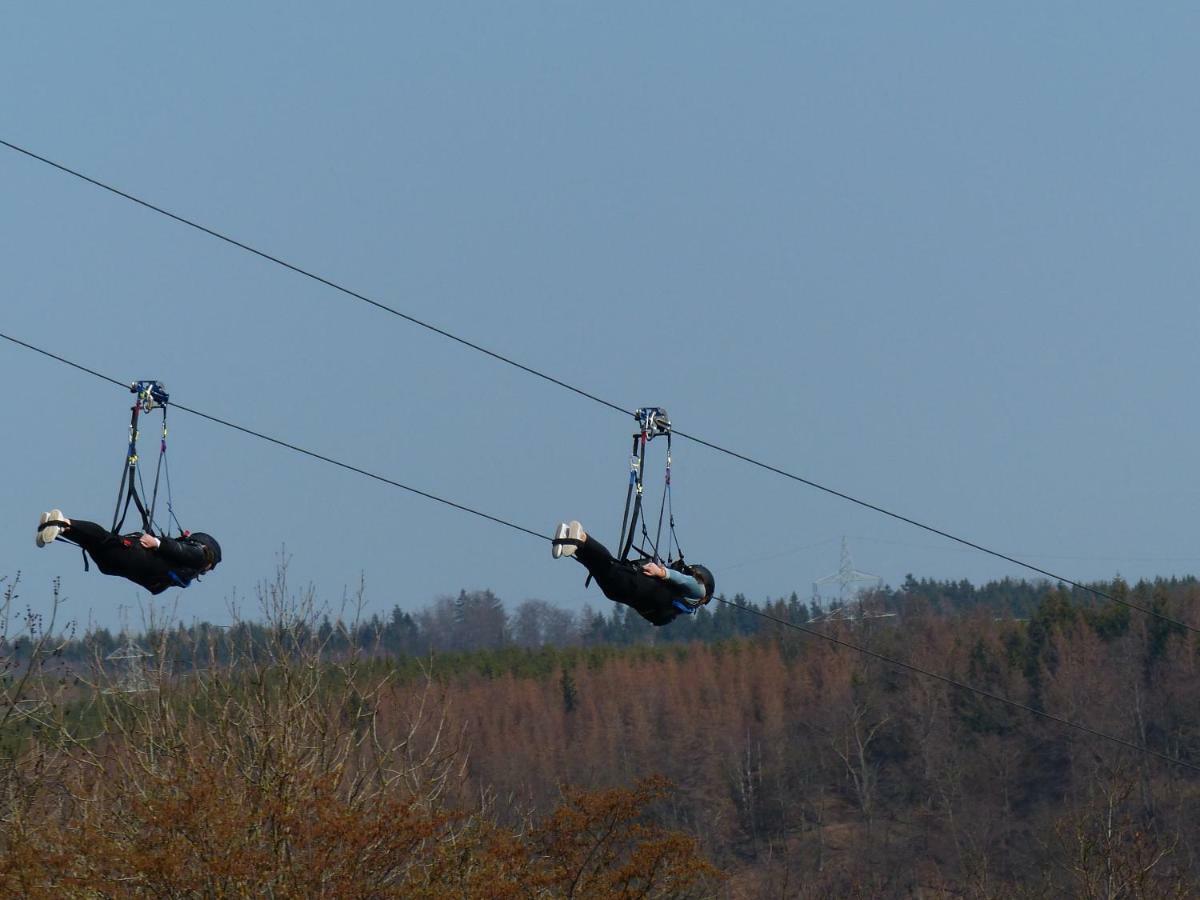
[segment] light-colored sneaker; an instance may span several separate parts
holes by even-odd
[[[563,555],[570,556],[574,556],[579,545],[586,540],[586,535],[579,521],[571,521],[567,526],[567,543],[563,545]]]
[[[43,547],[52,542],[63,532],[63,526],[67,521],[60,509],[53,509],[40,515],[37,535],[34,541],[38,547]]]
[[[556,528],[552,542],[552,554],[553,558],[557,559],[563,556],[565,548],[561,542],[567,537],[568,531],[568,524],[564,522],[560,522]]]
[[[35,543],[38,548],[45,547],[46,543],[43,536],[43,531],[45,524],[50,518],[50,513],[47,511],[40,515],[35,538]]]

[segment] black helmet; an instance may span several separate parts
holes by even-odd
[[[700,564],[690,564],[689,567],[691,575],[697,579],[705,586],[705,595],[704,600],[707,602],[713,596],[715,588],[715,582],[712,573],[704,566]]]
[[[221,549],[219,543],[212,537],[206,533],[196,532],[192,532],[188,536],[190,540],[201,545],[205,550],[205,556],[209,559],[211,567],[215,567],[221,561],[222,557]]]

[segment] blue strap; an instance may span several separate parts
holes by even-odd
[[[183,588],[187,587],[190,581],[184,581],[178,576],[174,570],[168,570],[168,575],[175,584]]]
[[[692,607],[680,600],[677,599],[672,601],[673,605],[681,612],[685,614],[691,615],[696,612],[696,608]]]

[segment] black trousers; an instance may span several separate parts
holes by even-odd
[[[667,624],[680,614],[673,602],[676,596],[663,581],[645,575],[641,570],[641,563],[617,560],[603,544],[589,535],[586,541],[576,549],[575,558],[586,567],[606,597],[611,600],[629,606],[654,625],[659,626]]]
[[[61,537],[80,546],[91,558],[102,573],[126,578],[157,595],[174,584],[169,573],[170,567],[166,562],[138,543],[136,534],[122,536],[116,535],[97,523],[72,518],[71,525]]]

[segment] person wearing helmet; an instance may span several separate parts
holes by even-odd
[[[697,608],[711,601],[715,585],[712,574],[706,567],[696,564],[683,566],[679,569],[669,568],[653,560],[621,561],[616,559],[604,545],[586,533],[578,521],[558,524],[552,543],[552,555],[556,558],[572,556],[585,567],[608,599],[631,607],[655,626],[666,625],[682,614],[693,614]]]
[[[82,548],[104,574],[124,577],[156,595],[174,586],[186,587],[199,576],[212,570],[221,560],[221,547],[210,535],[194,531],[175,539],[139,532],[123,535],[115,534],[97,523],[78,519],[68,519],[58,508],[42,514],[39,520],[36,541],[39,548],[58,540],[68,541]]]

